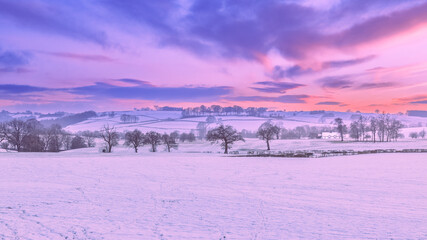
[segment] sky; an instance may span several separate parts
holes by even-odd
[[[49,112],[62,111],[76,112],[89,110],[104,111],[159,106],[177,106],[190,107],[217,104],[224,106],[267,107],[273,110],[324,110],[372,112],[378,110],[394,113],[410,110],[427,110],[427,0],[299,0],[214,0],[158,0],[154,1],[132,0],[78,0],[68,1],[46,0],[0,0],[0,110]]]

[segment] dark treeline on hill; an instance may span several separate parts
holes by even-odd
[[[409,110],[408,112],[407,110],[407,115],[410,116],[423,117],[427,117],[427,111],[413,110]]]
[[[23,120],[14,119],[8,122],[0,123],[0,144],[3,149],[8,149],[15,150],[19,152],[57,152],[65,150],[95,146],[94,140],[97,135],[95,132],[86,131],[75,135],[65,132],[59,124],[53,124],[48,127],[45,126],[35,119]]]
[[[183,117],[205,116],[212,115],[226,115],[224,116],[231,115],[237,115],[256,116],[260,116],[264,113],[267,112],[268,108],[264,107],[258,107],[260,108],[252,107],[245,108],[236,105],[231,107],[222,107],[219,105],[213,105],[209,107],[202,105],[200,107],[188,108],[184,109],[182,112]]]
[[[60,117],[56,119],[50,120],[42,120],[41,123],[45,126],[50,126],[54,124],[57,124],[61,126],[61,127],[65,127],[70,125],[84,121],[92,117],[97,117],[97,116],[96,112],[92,111],[86,111],[86,112],[75,114],[67,116]]]

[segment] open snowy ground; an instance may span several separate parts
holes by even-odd
[[[120,151],[110,154],[100,154],[96,148],[57,153],[0,153],[0,239],[236,239],[427,239],[427,154],[382,154],[310,159],[254,158],[226,157],[214,154],[164,153],[147,153],[134,154],[129,151]]]

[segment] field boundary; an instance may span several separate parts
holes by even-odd
[[[392,149],[376,149],[374,150],[361,150],[357,151],[351,150],[316,150],[308,151],[310,150],[298,151],[248,151],[244,154],[240,154],[240,152],[236,151],[229,152],[236,157],[272,157],[295,158],[318,158],[336,156],[358,155],[367,154],[394,153],[427,153],[427,149],[404,149],[400,150]]]

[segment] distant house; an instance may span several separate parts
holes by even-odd
[[[321,138],[324,139],[340,139],[340,134],[337,132],[322,132],[321,134]]]

